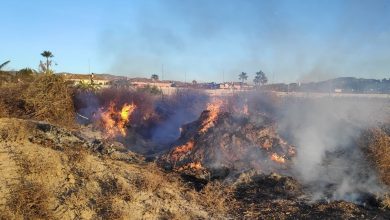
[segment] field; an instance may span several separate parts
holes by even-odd
[[[240,219],[388,219],[390,215],[389,195],[390,119],[389,98],[381,95],[287,94],[253,91],[229,93],[216,90],[177,90],[162,96],[151,91],[109,88],[94,91],[81,89],[65,83],[61,76],[50,75],[37,77],[22,84],[16,82],[0,86],[0,171],[2,175],[0,182],[0,218],[5,219]]]

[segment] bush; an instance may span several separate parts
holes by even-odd
[[[20,117],[24,115],[25,117],[29,113],[27,109],[25,107],[25,103],[22,97],[25,85],[11,84],[5,84],[1,86],[0,87],[0,117]]]
[[[140,88],[136,91],[149,93],[151,94],[154,95],[160,95],[162,94],[162,90],[157,87],[158,86],[153,85],[153,86],[148,85],[143,88]]]
[[[73,89],[69,87],[62,76],[54,75],[48,75],[44,75],[34,76],[34,79],[30,82],[23,82],[4,85],[0,87],[0,117],[13,117],[46,121],[52,123],[69,127],[74,125],[75,121],[75,116],[72,95],[73,97]]]
[[[386,134],[385,130],[378,128],[374,128],[363,132],[359,141],[360,147],[361,145],[364,151],[365,151],[367,156],[377,171],[382,182],[389,186],[390,186],[390,135]]]

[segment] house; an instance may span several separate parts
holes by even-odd
[[[75,85],[82,84],[80,83],[86,84],[90,84],[104,86],[109,86],[111,81],[111,80],[105,78],[100,76],[96,76],[94,73],[86,75],[82,74],[64,74],[64,76],[67,81],[71,81]]]
[[[246,90],[252,89],[253,87],[253,86],[246,84],[248,83],[236,82],[226,82],[219,84],[219,89],[241,90],[241,89]]]
[[[161,88],[168,88],[172,87],[172,84],[174,84],[170,81],[165,81],[155,80],[144,78],[134,78],[129,80],[129,81],[131,84],[131,85],[137,88],[143,88],[149,86],[155,86]]]

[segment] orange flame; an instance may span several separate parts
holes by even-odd
[[[172,153],[172,157],[174,161],[175,161],[179,160],[181,156],[186,154],[188,152],[192,150],[194,146],[194,142],[195,141],[191,140],[189,141],[183,145],[175,148],[173,152]]]
[[[198,170],[200,171],[206,169],[202,166],[201,162],[197,161],[199,162],[193,162],[186,164],[185,165],[180,167],[177,169],[178,171],[189,170],[189,169],[192,170]]]
[[[216,101],[207,105],[207,110],[209,111],[207,119],[203,121],[200,131],[201,132],[205,133],[208,129],[214,126],[214,122],[217,120],[218,116],[219,112],[220,113],[223,102],[220,100],[216,100]]]
[[[126,136],[126,131],[125,126],[129,121],[131,115],[135,109],[136,106],[132,103],[133,104],[125,104],[122,108],[120,114],[121,118],[119,122],[118,123],[118,127],[122,136]]]
[[[242,113],[245,115],[249,115],[249,111],[248,106],[246,103],[243,107]]]
[[[113,102],[112,101],[106,111],[101,112],[101,119],[103,123],[104,128],[108,137],[114,137],[120,134],[123,136],[126,136],[126,124],[129,122],[130,118],[136,107],[133,103],[131,104],[127,104],[127,103],[122,106],[121,111],[117,112],[115,109],[115,103]]]
[[[285,158],[282,156],[277,155],[279,154],[273,153],[270,158],[271,160],[277,163],[283,164],[284,162],[285,164]]]
[[[193,169],[199,170],[204,168],[203,167],[201,163],[199,162],[193,162],[189,164],[189,166],[192,170]]]

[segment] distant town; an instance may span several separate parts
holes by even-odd
[[[99,85],[102,87],[126,87],[143,88],[149,86],[153,86],[163,90],[168,90],[171,88],[186,88],[212,90],[226,90],[230,91],[235,90],[239,91],[246,90],[253,90],[259,88],[255,84],[251,84],[246,82],[225,82],[221,83],[211,82],[198,82],[194,80],[191,82],[185,82],[169,80],[160,80],[154,75],[150,78],[132,78],[120,76],[116,76],[107,74],[76,74],[62,73],[66,78],[67,80],[71,81],[76,85],[82,83]],[[377,79],[369,79],[350,77],[341,77],[324,81],[303,83],[281,83],[265,84],[260,86],[261,90],[266,90],[280,92],[305,92],[328,93],[341,93],[386,94],[390,94],[390,78],[381,80]]]
[[[132,88],[139,89],[149,87],[153,87],[160,90],[164,93],[169,93],[175,90],[184,88],[205,90],[219,92],[245,91],[259,89],[263,90],[288,93],[301,92],[348,94],[390,94],[390,78],[378,79],[370,79],[350,77],[341,77],[323,81],[316,82],[296,83],[277,83],[267,84],[267,80],[265,76],[265,80],[260,83],[252,83],[246,82],[247,76],[244,80],[218,83],[214,82],[198,82],[194,80],[190,82],[185,82],[170,80],[160,80],[158,75],[154,74],[149,78],[133,78],[122,76],[117,76],[109,74],[84,74],[62,73],[55,73],[64,76],[66,80],[77,86],[89,86],[97,89],[111,87]],[[13,78],[18,78],[19,75],[28,75],[33,73],[24,73],[33,70],[27,69],[23,69],[19,71],[1,71],[0,78],[0,83],[5,83]],[[243,79],[242,74],[238,74],[238,79]]]

